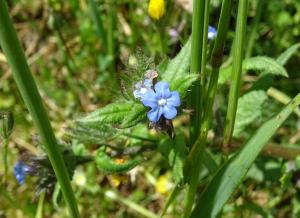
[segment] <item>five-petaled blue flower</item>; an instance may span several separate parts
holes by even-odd
[[[216,27],[215,29],[214,27],[209,25],[208,28],[208,41],[210,41],[214,38],[216,37],[217,33]]]
[[[26,173],[29,171],[29,167],[22,162],[21,161],[17,162],[14,166],[14,174],[19,184],[23,184],[25,179]]]
[[[135,84],[135,89],[133,93],[134,97],[137,99],[141,99],[146,92],[150,90],[151,90],[153,85],[152,80],[148,79],[146,79],[142,82],[144,83],[140,82],[139,82]]]
[[[147,114],[149,120],[153,122],[158,122],[160,118],[162,115],[167,119],[172,119],[177,115],[177,111],[176,107],[180,106],[180,100],[179,93],[176,91],[170,91],[169,84],[165,82],[160,82],[156,83],[153,91],[152,89],[146,92],[142,97],[142,103],[146,106],[151,107],[151,109]]]

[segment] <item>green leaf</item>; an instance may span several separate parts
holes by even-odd
[[[173,80],[170,86],[170,89],[173,91],[178,91],[181,99],[185,97],[187,94],[188,89],[193,83],[193,82],[197,80],[198,76],[197,74],[188,74]]]
[[[260,72],[263,74],[269,74],[280,75],[286,77],[288,77],[288,75],[285,69],[273,59],[268,57],[262,56],[258,56],[256,57],[252,57],[244,60],[243,65],[243,69],[244,71],[248,71],[251,70]]]
[[[118,101],[120,102],[115,102],[97,110],[77,120],[78,121],[75,122],[85,124],[83,123],[90,124],[98,124],[100,125],[105,123],[106,124],[121,124],[126,117],[131,112],[133,107],[134,107],[139,103],[137,103],[130,101]]]
[[[98,168],[99,169],[105,173],[111,174],[116,173],[121,173],[126,172],[132,169],[136,166],[142,161],[141,158],[137,157],[136,159],[126,161],[125,163],[117,163],[110,157],[106,154],[103,147],[102,147],[100,148],[99,148],[95,157],[96,164]]]
[[[295,44],[290,47],[281,54],[276,60],[280,65],[284,66],[290,58],[300,47],[300,43],[296,43],[298,44]]]
[[[146,113],[148,109],[141,103],[137,103],[132,105],[131,110],[124,119],[121,125],[121,128],[128,128],[133,126],[137,124],[146,118]]]
[[[158,148],[164,157],[168,160],[169,164],[172,168],[172,171],[174,179],[178,184],[182,182],[183,180],[183,167],[185,158],[187,153],[185,139],[183,135],[182,134],[178,134],[175,138],[174,140],[170,138],[166,138],[160,143]]]
[[[131,101],[120,101],[108,105],[93,112],[85,116],[76,120],[73,128],[71,134],[72,138],[76,138],[82,142],[93,143],[103,143],[106,139],[111,139],[119,135],[123,131],[120,129],[131,127],[135,125],[144,119],[145,119],[146,115],[147,108],[140,103],[135,102]]]
[[[278,75],[286,77],[288,77],[288,75],[285,69],[275,60],[271,58],[263,56],[256,56],[258,57],[253,57],[245,59],[243,62],[242,68],[243,72],[244,73],[251,70],[252,71],[258,72],[262,75],[269,74]],[[224,83],[231,78],[232,69],[232,65],[229,65],[231,66],[221,69],[219,78],[218,83],[218,84],[222,84]]]
[[[101,125],[96,125],[84,123],[86,124],[82,125],[81,123],[77,123],[75,127],[71,130],[70,136],[75,139],[76,139],[81,142],[93,144],[93,143],[98,144],[104,143],[107,140],[113,139],[114,137],[118,136],[121,131],[110,126],[105,124]]]
[[[173,59],[170,62],[167,67],[165,71],[162,75],[162,81],[168,82],[171,83],[175,80],[179,78],[182,78],[183,76],[188,74],[189,70],[191,53],[191,40],[189,39],[186,43],[184,47],[180,50],[179,54]]]
[[[258,130],[242,148],[239,152],[227,161],[214,177],[202,194],[191,215],[191,218],[196,218],[201,217],[205,218],[217,216],[226,202],[241,182],[254,161],[261,151],[266,143],[269,141],[276,131],[293,111],[300,103],[300,92],[279,114],[262,125]]]
[[[246,94],[239,98],[235,124],[233,136],[238,137],[245,127],[254,121],[262,116],[262,107],[263,103],[268,99],[267,95],[265,91],[260,90],[258,91],[252,91]]]

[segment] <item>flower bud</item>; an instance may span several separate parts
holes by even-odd
[[[13,115],[11,112],[0,112],[0,135],[1,137],[6,139],[11,135],[13,127],[14,122]]]
[[[148,8],[148,12],[151,18],[156,19],[154,20],[159,20],[165,13],[165,4],[164,0],[150,0]]]

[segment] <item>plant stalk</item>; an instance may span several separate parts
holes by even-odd
[[[200,105],[199,109],[200,113],[200,118],[199,125],[201,125],[201,121],[203,118],[203,110],[204,98],[206,94],[206,89],[207,73],[206,69],[207,59],[207,52],[208,38],[208,34],[209,16],[209,12],[210,0],[206,0],[205,2],[204,17],[204,23],[203,38],[203,42],[201,62],[201,71],[200,94]]]
[[[54,170],[58,181],[60,185],[70,213],[70,217],[78,218],[79,214],[76,202],[69,179],[68,172],[58,147],[57,142],[52,129],[46,112],[43,105],[42,101],[26,60],[25,56],[10,18],[5,0],[0,0],[0,44],[6,57],[8,62],[12,69],[13,75],[20,92],[29,111],[40,135],[47,154]]]
[[[205,4],[206,0],[194,0],[193,3],[192,31],[191,48],[191,61],[190,72],[193,74],[200,74],[201,66],[202,58],[201,60],[202,54],[203,39],[204,25],[204,16]],[[190,144],[193,144],[198,136],[199,132],[200,124],[200,117],[201,113],[200,108],[200,81],[196,81],[193,87],[192,92],[190,98],[190,106],[194,111],[191,117],[190,130]]]
[[[239,94],[239,90],[241,83],[242,63],[244,58],[245,36],[246,25],[248,0],[239,0],[238,11],[235,38],[233,57],[234,57],[232,66],[232,83],[230,88],[229,97],[229,101],[227,111],[226,121],[224,133],[224,142],[223,140],[224,149],[230,145],[233,132],[236,115],[238,100]]]
[[[223,0],[222,5],[220,18],[218,26],[218,31],[211,57],[212,72],[207,91],[205,98],[205,102],[203,115],[203,119],[201,122],[200,133],[196,141],[193,145],[191,150],[186,160],[184,169],[186,182],[189,184],[188,188],[185,209],[185,217],[189,216],[192,208],[195,197],[201,168],[203,161],[203,155],[207,138],[207,134],[210,127],[212,117],[213,105],[217,88],[220,67],[222,63],[224,46],[228,28],[232,3],[232,0]]]

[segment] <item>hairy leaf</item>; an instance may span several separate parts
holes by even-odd
[[[146,118],[146,114],[147,108],[141,103],[139,104],[134,104],[131,109],[130,114],[129,112],[125,118],[124,118],[120,127],[122,128],[126,128],[131,127],[137,124]]]
[[[141,158],[137,158],[132,160],[129,160],[123,163],[119,163],[115,162],[112,158],[107,155],[104,150],[102,146],[101,148],[98,149],[95,159],[97,167],[102,171],[105,173],[111,174],[114,173],[119,173],[126,172],[132,169],[140,163],[141,163]]]
[[[182,78],[183,76],[188,74],[189,70],[190,61],[191,51],[191,40],[189,39],[179,53],[175,58],[171,60],[167,67],[165,71],[162,75],[162,81],[172,83],[174,80]]]
[[[186,75],[173,80],[170,86],[171,91],[175,91],[175,90],[179,92],[180,96],[181,99],[185,97],[187,95],[188,89],[193,83],[193,82],[197,80],[198,76],[199,75],[193,74],[189,74],[191,75]]]
[[[262,113],[262,107],[263,103],[268,99],[267,95],[265,91],[260,90],[258,91],[252,91],[246,94],[239,98],[235,124],[234,131],[233,135],[236,137],[243,131],[245,127],[257,119],[261,117]]]
[[[216,217],[232,194],[241,182],[254,161],[265,145],[275,133],[276,131],[293,111],[300,103],[300,92],[279,114],[262,125],[258,130],[242,148],[237,154],[230,158],[214,177],[202,194],[193,211],[190,217],[195,218],[201,217],[205,218]]]
[[[300,43],[296,43],[298,44],[295,44],[290,47],[281,54],[276,60],[280,65],[284,66],[290,58],[300,47]]]
[[[288,77],[286,70],[273,59],[268,57],[263,56],[260,56],[256,57],[252,57],[244,60],[243,65],[243,69],[244,71],[248,71],[251,70],[260,72],[263,74],[269,74],[280,75],[286,77]]]
[[[118,101],[120,102],[115,102],[110,104],[91,113],[77,120],[78,123],[94,124],[98,124],[100,125],[104,123],[107,124],[121,124],[126,116],[128,116],[128,114],[137,103],[130,101]]]
[[[256,72],[261,73],[261,75],[269,74],[278,75],[286,77],[288,77],[288,75],[285,69],[275,60],[271,58],[263,56],[259,56],[255,57],[252,57],[244,60],[243,63],[242,67],[243,73],[244,73],[251,70]],[[221,69],[219,78],[218,83],[221,84],[225,83],[226,81],[230,79],[232,71],[232,65],[229,65],[231,66]]]

